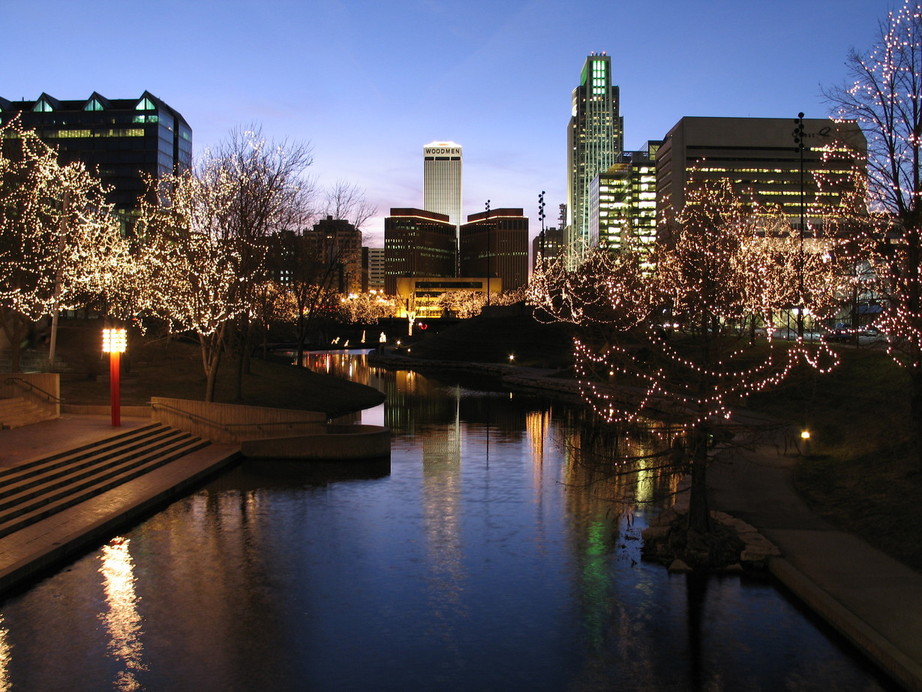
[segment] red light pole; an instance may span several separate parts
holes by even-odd
[[[126,350],[127,340],[125,329],[103,329],[103,353],[109,353],[110,359],[110,391],[111,419],[113,427],[120,427],[120,354]]]

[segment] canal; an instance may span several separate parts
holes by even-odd
[[[864,661],[763,577],[669,575],[662,566],[642,562],[640,533],[678,479],[649,470],[617,476],[577,451],[585,437],[579,411],[558,403],[500,392],[469,382],[442,382],[408,371],[391,372],[368,366],[362,355],[319,354],[311,366],[377,386],[389,397],[381,408],[366,413],[365,422],[389,424],[393,431],[391,462],[310,465],[283,461],[245,462],[27,590],[0,603],[0,690],[868,690],[891,689]]]

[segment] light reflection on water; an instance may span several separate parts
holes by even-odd
[[[136,673],[147,669],[143,663],[143,647],[140,640],[141,618],[137,608],[137,599],[134,589],[133,563],[128,549],[129,540],[118,537],[101,548],[103,585],[108,608],[100,617],[110,637],[109,649],[110,655],[124,666],[116,675],[114,687],[125,692],[141,689]]]
[[[357,360],[352,370],[390,395],[384,416],[393,431],[391,469],[370,463],[350,471],[278,461],[245,463],[0,608],[0,677],[11,689],[288,690],[489,690],[704,689],[723,690],[880,689],[880,681],[765,582],[726,577],[692,581],[640,560],[640,533],[652,509],[619,505],[621,498],[649,499],[672,490],[675,480],[654,472],[612,477],[573,453],[584,441],[566,408],[436,383],[418,374],[380,372]]]

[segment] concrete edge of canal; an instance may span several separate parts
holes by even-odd
[[[819,616],[884,670],[896,681],[908,690],[922,692],[922,665],[906,655],[872,627],[787,560],[782,557],[774,557],[769,562],[769,570],[773,576]]]
[[[77,556],[98,542],[107,540],[116,532],[169,503],[240,457],[239,445],[212,444],[92,498],[0,539],[0,597]]]

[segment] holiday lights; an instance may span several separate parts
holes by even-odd
[[[732,424],[735,408],[751,394],[777,385],[800,363],[825,371],[836,365],[838,356],[824,343],[810,344],[801,339],[785,344],[770,339],[754,345],[752,335],[755,325],[767,325],[770,334],[776,317],[793,307],[821,318],[828,316],[835,303],[827,296],[839,283],[834,242],[825,239],[802,245],[779,208],[759,204],[738,194],[727,180],[697,182],[688,189],[686,206],[675,223],[666,228],[653,253],[654,272],[645,269],[630,250],[614,254],[602,249],[590,253],[574,273],[557,263],[541,263],[527,294],[539,317],[585,325],[608,325],[615,331],[601,348],[578,338],[574,343],[574,365],[582,397],[605,422],[635,424],[651,416],[669,422],[659,433],[680,441],[680,457],[690,460],[692,471],[692,514],[699,529],[708,524],[703,486],[704,470],[715,435]]]
[[[126,306],[130,272],[127,243],[120,235],[112,206],[105,201],[105,188],[81,163],[61,165],[54,150],[42,142],[34,132],[22,129],[17,119],[0,128],[0,290],[0,321],[12,349],[13,370],[18,369],[19,346],[32,323],[41,317],[93,303],[106,307]]]
[[[909,370],[911,412],[917,437],[922,437],[922,276],[922,114],[919,107],[922,98],[922,2],[908,0],[897,10],[889,13],[872,48],[863,54],[855,51],[848,56],[849,81],[844,85],[827,91],[826,95],[837,108],[838,117],[857,119],[867,139],[867,163],[870,212],[856,203],[853,219],[860,233],[847,249],[852,265],[854,315],[860,302],[881,310],[874,323],[886,337],[888,351],[895,361]]]

